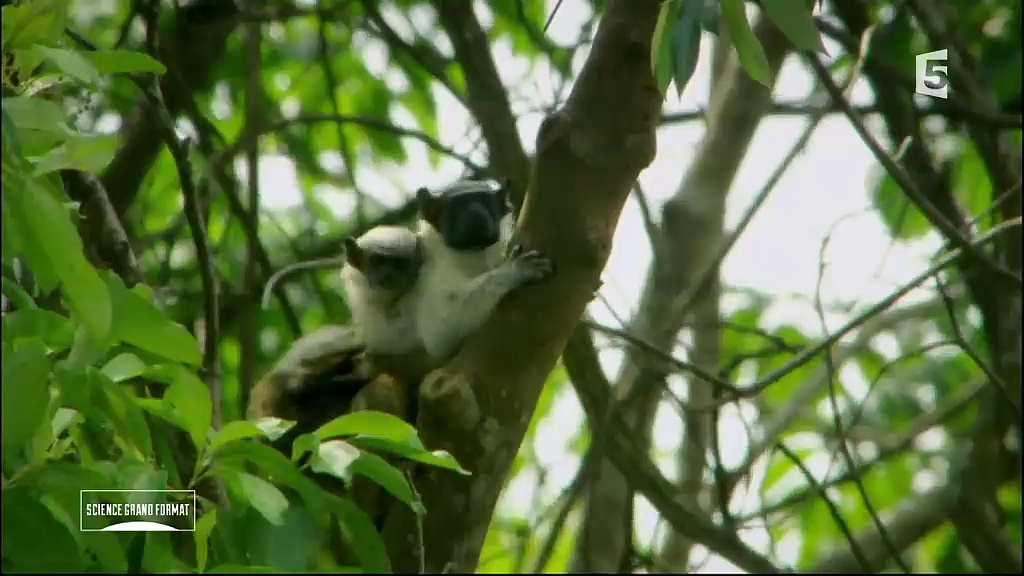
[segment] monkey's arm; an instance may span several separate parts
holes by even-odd
[[[513,290],[528,283],[544,279],[553,272],[552,262],[536,251],[524,252],[516,246],[510,253],[509,258],[496,268],[474,278],[470,282],[446,295],[447,301],[442,306],[429,302],[422,308],[416,325],[428,354],[436,362],[445,362],[455,354],[465,338],[480,326],[504,297]]]

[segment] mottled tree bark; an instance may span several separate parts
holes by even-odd
[[[542,285],[524,289],[507,300],[450,364],[428,377],[421,390],[420,432],[427,447],[451,451],[474,476],[464,477],[437,470],[423,470],[415,480],[428,512],[422,529],[427,571],[473,572],[504,478],[520,445],[544,383],[599,282],[620,212],[637,175],[655,157],[655,130],[662,97],[655,86],[650,67],[651,39],[659,8],[657,0],[613,0],[608,5],[588,59],[564,107],[544,121],[538,135],[535,169],[514,239],[529,249],[539,249],[554,260],[558,273]],[[394,508],[383,532],[395,571],[417,570],[420,564],[415,522],[406,509]],[[466,422],[465,414],[478,411],[478,417]]]

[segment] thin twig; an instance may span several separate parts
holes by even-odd
[[[816,489],[820,498],[824,501],[837,525],[849,543],[852,552],[866,573],[872,573],[873,569],[865,553],[851,530],[845,521],[838,507],[828,495],[827,490],[816,481],[814,477],[795,453],[790,450],[785,444],[780,442],[776,445],[777,449],[790,459],[804,476],[808,483]]]
[[[776,369],[741,391],[741,396],[752,396],[762,391],[793,371],[810,362],[825,347],[834,344],[865,322],[893,304],[912,290],[961,257],[963,253],[960,248],[956,248],[938,257],[937,262],[845,324],[842,328],[828,336],[817,344],[806,349],[784,365]],[[1002,222],[971,242],[972,247],[979,247],[992,241],[1005,232],[1021,225],[1020,217]]]
[[[967,339],[960,325],[952,298],[949,294],[946,286],[939,274],[935,274],[935,281],[954,334],[954,339],[957,345],[986,376],[993,385],[999,390],[1015,413],[1019,421],[1021,417],[1021,410],[1018,399],[1011,393],[1007,384],[973,347]]]
[[[475,163],[467,156],[458,153],[423,132],[397,126],[386,121],[366,116],[325,114],[308,114],[264,124],[254,133],[246,134],[235,142],[219,151],[215,157],[210,159],[211,166],[206,170],[212,170],[217,164],[226,164],[244,148],[249,146],[249,139],[258,137],[287,129],[293,126],[324,123],[348,123],[371,129],[390,133],[403,137],[413,138],[422,142],[432,149],[462,162],[478,176],[487,176],[490,170]]]
[[[833,346],[829,345],[824,352],[824,361],[828,375],[828,396],[832,413],[833,423],[836,433],[838,450],[846,464],[848,469],[855,469],[857,465],[850,451],[848,446],[836,389],[837,370],[833,360]],[[855,486],[867,512],[875,525],[881,539],[888,550],[889,554],[905,573],[911,573],[910,569],[895,546],[869,497],[860,476],[854,478]],[[831,237],[829,233],[822,242],[819,254],[819,271],[815,289],[815,307],[823,333],[829,332],[824,309],[822,305],[821,290],[826,268],[825,255]]]

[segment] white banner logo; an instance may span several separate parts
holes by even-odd
[[[195,490],[80,490],[80,531],[195,531],[197,502]]]

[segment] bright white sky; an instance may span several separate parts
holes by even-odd
[[[878,169],[869,152],[840,114],[822,121],[805,152],[793,164],[724,263],[723,274],[726,285],[752,288],[779,298],[768,316],[772,323],[792,322],[814,335],[821,331],[810,304],[794,302],[790,295],[814,295],[823,239],[832,234],[825,256],[827,267],[822,292],[825,301],[870,303],[919,272],[939,245],[936,238],[910,245],[892,244],[885,226],[871,209],[870,194]],[[598,300],[589,309],[597,321],[614,326],[632,313],[651,256],[638,208],[631,197],[621,217],[601,292],[615,313]],[[732,228],[804,128],[804,119],[778,116],[762,122],[736,178],[728,200],[727,227]],[[408,141],[409,163],[400,167],[361,163],[356,182],[385,205],[399,205],[418,185],[440,186],[462,175],[460,163],[446,160],[436,171],[428,164],[425,145]],[[566,447],[583,423],[582,412],[568,389],[539,430],[535,449],[550,472],[542,496],[549,503],[574,476],[579,460]],[[656,160],[639,176],[657,216],[660,203],[674,193],[704,129],[699,121],[660,130]],[[532,70],[524,60],[514,57],[506,40],[493,44],[494,56],[517,112],[538,109],[550,102],[554,90],[543,65]],[[265,208],[290,206],[300,202],[295,169],[287,158],[270,156],[263,160],[260,169]],[[436,89],[442,141],[467,154],[479,131],[470,130],[469,115],[449,94]],[[699,67],[680,100],[671,87],[665,111],[696,110],[707,103],[710,42],[705,37]],[[556,43],[572,44],[590,10],[579,0],[565,0],[548,33]],[[783,67],[775,91],[777,100],[791,102],[806,98],[812,87],[811,77],[791,59]],[[386,68],[386,56],[378,43],[363,35],[352,44],[365,58],[370,69],[393,89],[405,88],[401,73]],[[535,475],[527,471],[512,481],[501,505],[509,514],[525,514],[534,500]],[[739,463],[746,448],[745,434],[733,409],[724,415],[721,432],[726,465]],[[662,409],[656,423],[656,447],[665,455],[678,444],[683,430],[674,410]],[[645,541],[654,534],[656,517],[648,503],[639,500],[637,527]],[[532,150],[541,115],[527,112],[518,123],[523,142]],[[411,14],[419,29],[429,36],[437,27],[429,10]],[[781,541],[779,548],[785,562],[795,561],[799,540]],[[736,571],[729,563],[713,558],[700,572]],[[824,452],[806,463],[820,478],[829,458]],[[619,352],[607,351],[602,360],[612,375],[622,359]],[[403,125],[414,126],[411,116],[396,106],[391,120]],[[762,550],[767,542],[758,529],[745,537],[751,545]],[[733,502],[739,509],[757,508],[756,494]],[[870,101],[869,89],[859,84],[852,94],[856,102]],[[858,373],[843,376],[848,391],[857,396]],[[485,3],[475,2],[477,13],[487,26],[492,18]],[[340,214],[351,212],[352,202],[342,197],[335,204]],[[659,462],[669,478],[675,475],[670,458]],[[408,29],[402,16],[387,18],[400,30]],[[439,48],[451,53],[447,40],[435,33]],[[724,300],[727,311],[742,302],[735,297]],[[324,163],[338,167],[339,159],[326,157]],[[830,318],[830,327],[839,326],[842,317]]]

